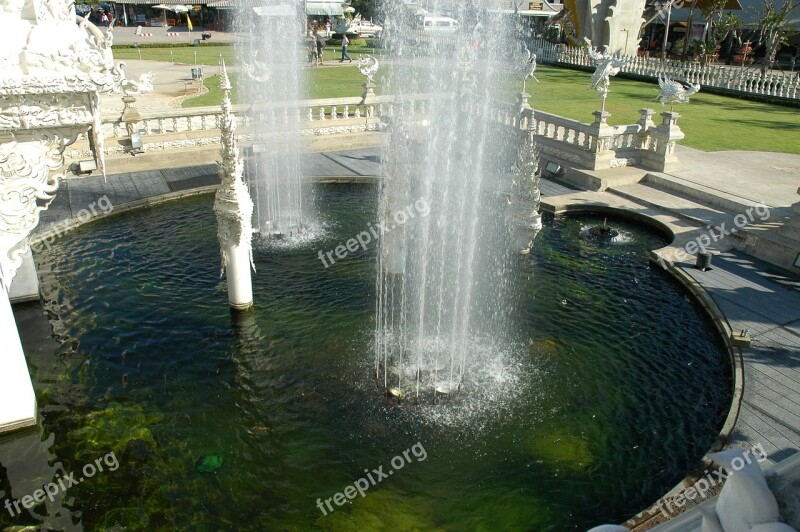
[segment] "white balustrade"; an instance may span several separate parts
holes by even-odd
[[[800,99],[800,77],[797,72],[770,72],[763,75],[760,69],[714,64],[701,64],[697,62],[684,62],[646,57],[627,57],[628,62],[621,70],[622,72],[655,79],[662,75],[700,85],[756,95],[770,96],[791,99]],[[531,49],[537,54],[537,61],[544,64],[558,63],[579,66],[592,66],[585,49],[556,45],[541,39],[534,39]]]

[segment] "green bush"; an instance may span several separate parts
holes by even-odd
[[[112,49],[147,48],[172,48],[195,47],[194,43],[159,43],[147,42],[149,43],[127,44],[116,44],[112,45]],[[202,41],[201,39],[199,47],[219,47],[232,46],[232,43],[226,42],[222,42]]]
[[[354,46],[360,46],[367,47],[368,44],[366,39],[362,38],[354,38],[349,40],[349,46],[353,47]],[[326,41],[326,45],[341,46],[342,39],[330,39]]]

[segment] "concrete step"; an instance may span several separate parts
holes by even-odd
[[[582,190],[596,191],[600,192],[612,187],[634,183],[638,183],[644,179],[648,171],[643,169],[631,166],[600,170],[589,170],[571,167],[567,166],[563,175],[553,176],[547,174],[548,179],[553,179],[563,183],[568,186],[573,187],[577,187]]]
[[[656,172],[648,172],[644,179],[645,183],[655,188],[669,192],[733,213],[745,212],[759,203],[723,190],[713,188],[698,182],[668,174]]]
[[[635,183],[608,188],[608,192],[618,195],[650,207],[656,208],[697,225],[706,226],[714,226],[731,219],[731,215],[721,210],[658,189],[647,184]]]
[[[195,166],[213,163],[221,159],[220,151],[221,146],[218,142],[202,146],[198,146],[161,150],[148,150],[135,156],[128,153],[108,155],[105,157],[107,174],[113,174]],[[386,135],[378,132],[360,133],[344,133],[327,135],[311,136],[304,138],[301,144],[301,152],[310,153],[334,151],[373,147],[383,145],[386,140]],[[240,149],[251,146],[252,142],[240,142]],[[66,160],[68,168],[79,159]],[[69,175],[75,175],[70,170]]]

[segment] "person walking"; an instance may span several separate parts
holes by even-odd
[[[342,49],[342,54],[341,58],[339,62],[343,62],[346,58],[351,62],[353,61],[352,60],[348,54],[347,52],[347,48],[349,44],[349,40],[346,34],[343,34],[342,43],[341,41]]]
[[[325,41],[323,37],[319,33],[315,32],[315,39],[317,54],[317,65],[324,65],[323,51],[325,46]]]

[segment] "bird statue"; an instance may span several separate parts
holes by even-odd
[[[263,83],[269,80],[271,73],[268,66],[264,63],[263,63],[253,58],[249,61],[244,61],[242,64],[242,69],[247,76],[252,80],[258,83]]]
[[[373,56],[367,56],[359,59],[358,64],[359,72],[367,78],[368,83],[373,83],[373,78],[377,72],[379,68],[379,63],[377,59]]]
[[[117,68],[120,75],[120,85],[119,87],[126,96],[136,96],[154,91],[153,83],[154,74],[150,72],[141,75],[138,81],[136,80],[126,78],[124,72],[125,64],[124,62],[120,62]]]
[[[587,46],[587,53],[589,57],[594,63],[596,67],[591,79],[590,87],[598,92],[598,97],[603,100],[603,107],[609,90],[610,82],[610,77],[614,76],[627,64],[627,60],[615,58],[613,55],[607,52],[601,52],[597,49],[593,47],[591,41],[585,37],[584,39]]]
[[[670,104],[670,113],[675,103],[689,103],[689,97],[698,92],[701,88],[699,84],[691,84],[673,80],[662,74],[658,79],[660,90],[658,98],[663,105]]]
[[[537,67],[537,58],[536,54],[532,54],[526,45],[522,44],[515,55],[516,69],[523,80],[523,86],[522,93],[526,92],[526,85],[527,79],[532,78],[538,83],[539,81],[534,74]]]

